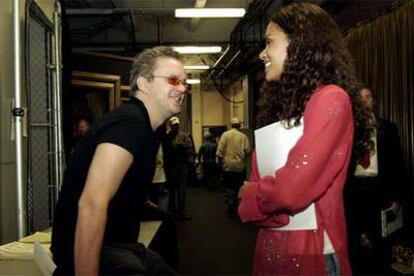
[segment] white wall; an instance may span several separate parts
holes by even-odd
[[[242,102],[236,104],[226,100],[223,97],[217,90],[211,88],[207,91],[200,91],[200,86],[193,86],[192,95],[192,133],[197,151],[202,143],[202,127],[216,125],[214,126],[225,125],[230,128],[230,122],[231,118],[237,116],[242,122],[248,120],[245,117],[248,113],[246,109],[248,105],[244,103],[247,101],[247,85],[245,85],[246,78],[243,77],[232,85],[226,89],[226,97],[230,99],[234,102]]]

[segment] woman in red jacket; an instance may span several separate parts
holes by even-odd
[[[301,127],[300,134],[293,144],[282,166],[274,169],[271,173],[264,173],[261,164],[268,165],[269,159],[262,156],[270,146],[256,144],[250,179],[240,190],[240,198],[239,215],[244,222],[254,222],[260,227],[255,253],[253,275],[287,275],[291,274],[314,275],[328,275],[351,274],[348,258],[346,228],[343,204],[343,189],[347,174],[350,160],[358,160],[369,148],[369,115],[358,98],[359,85],[356,80],[352,60],[341,35],[340,30],[331,17],[317,5],[301,3],[283,7],[273,15],[266,31],[266,47],[260,54],[260,59],[264,61],[266,81],[262,89],[258,118],[258,123],[262,126],[281,121],[285,129]],[[298,226],[295,220],[306,212],[304,226]],[[259,151],[259,147],[265,147],[264,151]]]

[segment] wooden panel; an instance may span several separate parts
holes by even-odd
[[[91,81],[96,82],[113,83],[114,85],[114,92],[113,97],[114,97],[113,101],[115,106],[119,106],[122,102],[121,97],[121,76],[118,75],[104,74],[92,72],[76,71],[72,71],[72,79]]]

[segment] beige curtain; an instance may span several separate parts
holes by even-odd
[[[414,101],[414,1],[410,0],[389,14],[380,16],[368,23],[362,24],[349,30],[345,36],[355,60],[356,70],[361,81],[373,89],[379,116],[392,121],[398,125],[408,177],[410,185],[411,201],[414,197]]]

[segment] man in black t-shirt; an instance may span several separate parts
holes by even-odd
[[[54,218],[51,249],[57,268],[54,273],[58,275],[67,274],[94,275],[101,274],[174,274],[173,270],[163,263],[159,256],[137,242],[140,223],[145,207],[148,186],[153,176],[156,152],[159,144],[156,130],[167,119],[181,110],[181,102],[186,92],[185,80],[186,75],[177,53],[168,47],[156,47],[144,51],[135,58],[131,72],[131,101],[104,115],[77,144],[65,173]]]

